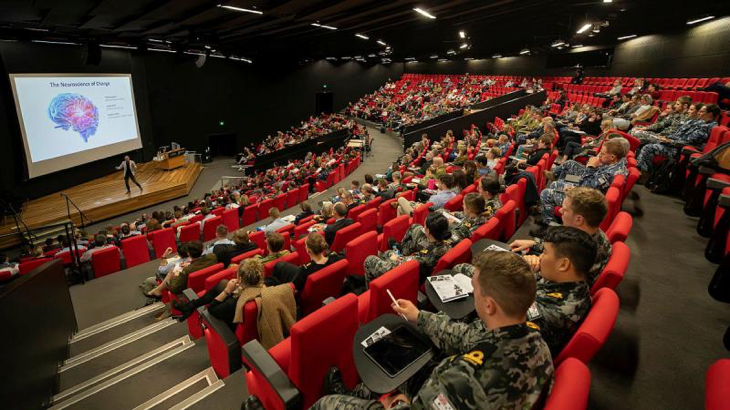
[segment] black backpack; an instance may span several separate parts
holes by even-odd
[[[672,173],[676,166],[676,161],[672,158],[668,158],[658,165],[651,174],[645,184],[645,187],[655,194],[666,194],[672,192]]]

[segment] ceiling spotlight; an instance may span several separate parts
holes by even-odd
[[[576,32],[579,34],[581,34],[592,27],[592,24],[590,23],[586,23]]]
[[[603,0],[603,3],[612,3],[613,0]]]
[[[317,27],[319,27],[331,30],[337,30],[337,27],[330,26],[326,25],[324,25],[317,23],[313,23],[310,25]]]
[[[559,40],[561,39],[554,41],[551,46],[552,47],[560,47],[566,45],[566,42],[563,40]]]
[[[519,54],[523,55],[531,53],[530,52],[530,50],[526,48],[522,50],[521,50]]]
[[[460,48],[460,49],[464,49],[468,47],[468,45],[469,44],[465,43],[461,45]]]
[[[445,58],[440,58],[442,59],[438,59],[438,62],[444,62],[449,61],[449,60]]]
[[[410,60],[412,61],[407,61],[407,63],[416,63],[419,61],[415,60]]]
[[[438,55],[434,54],[435,55],[431,55],[430,58],[433,59],[437,59],[438,57]]]
[[[496,54],[491,57],[497,59],[502,58],[502,55],[498,54]]]
[[[698,19],[687,21],[687,23],[685,24],[691,25],[704,21],[706,21],[715,18],[715,16],[707,16]]]
[[[413,8],[413,10],[426,17],[430,19],[436,19],[436,17],[435,16],[420,8]]]
[[[460,38],[464,39],[465,37],[466,39],[466,33],[462,30],[463,31],[459,31],[459,34]]]
[[[451,55],[455,55],[456,53],[456,51],[452,49],[451,49],[447,51],[447,54]]]
[[[413,57],[406,57],[405,60],[408,61],[413,61],[416,59]]]
[[[583,47],[583,45],[581,44],[576,44],[572,46],[572,48],[576,48]]]
[[[387,44],[381,40],[377,40],[376,42],[381,45],[383,46],[387,46]]]
[[[369,37],[366,36],[362,34],[358,33],[359,34],[355,34],[355,36],[360,38],[364,40],[369,40]]]
[[[348,56],[344,56],[340,58],[343,60],[348,60],[352,58]]]
[[[324,58],[327,60],[334,61],[338,59],[335,57],[328,57]]]
[[[376,54],[369,54],[368,57],[371,58],[375,58],[376,56]]]
[[[631,34],[633,35],[621,36],[623,37],[618,37],[617,40],[624,40],[634,38],[638,36],[635,34]]]
[[[216,7],[223,8],[235,11],[251,13],[260,15],[264,13],[263,12],[256,10],[249,9],[219,4]]]

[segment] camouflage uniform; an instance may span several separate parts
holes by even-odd
[[[663,156],[669,158],[675,157],[679,149],[674,144],[685,146],[687,145],[701,148],[709,136],[712,129],[718,124],[714,121],[706,122],[702,120],[693,120],[685,123],[674,133],[667,136],[672,142],[672,144],[658,143],[654,143],[646,145],[642,148],[637,158],[637,166],[641,171],[648,172],[652,170],[652,165],[653,159],[657,156]]]
[[[658,135],[667,135],[675,133],[683,123],[688,120],[688,116],[683,113],[675,113],[669,115],[663,119],[659,120],[642,130],[633,129],[628,133],[643,142],[641,143],[655,142]]]
[[[603,230],[599,229],[597,232],[591,235],[597,246],[597,252],[596,259],[588,274],[587,281],[589,287],[593,285],[607,264],[612,252],[612,245]]]
[[[554,181],[540,193],[541,203],[541,213],[542,219],[545,224],[555,221],[554,211],[555,207],[561,205],[565,196],[565,189],[569,187],[579,186],[593,188],[598,190],[604,192],[609,188],[615,176],[620,174],[626,176],[628,172],[626,160],[627,159],[623,158],[619,161],[610,165],[604,165],[596,167],[588,167],[573,160],[569,160],[557,167],[553,173],[558,180]],[[576,175],[581,177],[580,183],[576,184],[568,182],[563,179],[568,175]]]
[[[416,386],[399,389],[412,400],[410,405],[399,403],[393,409],[481,409],[485,408],[502,409],[531,409],[540,396],[542,391],[551,387],[553,372],[552,362],[549,349],[536,330],[528,324],[518,324],[484,332],[481,338],[472,349],[463,349],[457,354],[444,359],[434,368],[429,377],[416,392]],[[320,399],[312,408],[317,410],[326,409],[380,409],[384,407],[377,401],[342,395],[329,395]]]
[[[484,214],[481,214],[475,217],[468,217],[462,212],[456,212],[452,214],[462,221],[451,226],[451,240],[453,243],[457,243],[466,238],[470,238],[474,231],[488,221],[489,217]]]
[[[589,288],[586,281],[557,283],[538,276],[536,294],[536,300],[527,313],[527,320],[537,325],[543,338],[549,347],[554,358],[558,355],[590,310],[591,302]]]
[[[450,238],[444,241],[430,242],[427,238],[422,226],[417,224],[410,226],[399,246],[401,254],[407,256],[400,256],[395,261],[390,258],[394,253],[392,250],[387,251],[380,256],[372,255],[367,257],[364,262],[365,279],[368,283],[378,277],[408,260],[415,260],[419,262],[419,267],[421,282],[430,275],[441,257],[453,246]]]

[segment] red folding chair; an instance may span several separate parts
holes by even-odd
[[[348,242],[345,247],[345,254],[349,264],[349,272],[351,275],[364,276],[364,261],[369,255],[378,255],[378,248],[377,231],[369,231]]]
[[[146,236],[138,235],[122,240],[120,244],[123,252],[127,268],[129,268],[150,261],[150,255]]]
[[[91,265],[94,273],[94,277],[98,278],[121,270],[121,258],[119,253],[119,249],[115,246],[110,246],[110,247],[94,252],[91,256]]]

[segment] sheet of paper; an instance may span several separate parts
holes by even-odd
[[[391,333],[388,329],[382,326],[368,337],[360,343],[363,347],[367,347],[378,341],[384,337]]]
[[[453,276],[454,280],[465,292],[470,293],[470,294],[474,292],[474,288],[473,287],[471,278],[463,274],[459,273]]]
[[[498,246],[494,244],[492,244],[485,248],[486,251],[494,251],[507,252],[508,250]]]

